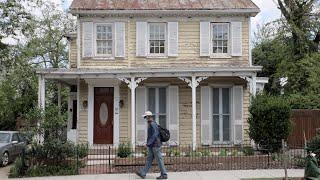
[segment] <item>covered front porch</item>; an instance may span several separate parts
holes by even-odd
[[[218,67],[216,68],[186,68],[178,70],[168,68],[164,69],[160,68],[152,69],[144,68],[107,70],[103,69],[46,69],[38,70],[39,78],[39,105],[44,108],[45,100],[45,79],[52,79],[71,87],[69,106],[70,111],[68,131],[68,138],[78,143],[87,142],[91,145],[111,145],[116,147],[122,142],[130,141],[133,146],[144,144],[146,136],[146,125],[141,116],[146,109],[154,112],[156,121],[170,130],[171,134],[171,140],[167,145],[191,145],[194,150],[198,145],[232,144],[241,143],[245,138],[244,131],[248,108],[249,96],[255,94],[256,73],[261,67],[230,67],[224,68]]]

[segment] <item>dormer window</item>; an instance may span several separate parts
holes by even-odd
[[[166,47],[165,48],[166,40],[166,23],[149,23],[149,54],[152,55],[160,56],[164,56]]]
[[[212,23],[212,52],[214,55],[221,54],[228,54],[229,52],[229,23]]]
[[[113,28],[112,24],[96,24],[96,55],[99,56],[112,56],[113,52]]]

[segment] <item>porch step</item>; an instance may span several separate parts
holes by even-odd
[[[88,160],[86,163],[87,166],[102,165],[109,165],[109,160],[105,159],[102,159],[98,160]],[[110,160],[110,165],[113,165],[114,164],[114,160]]]
[[[112,160],[116,158],[116,155],[103,155],[92,154],[88,155],[87,159],[90,160],[107,160],[112,159]]]

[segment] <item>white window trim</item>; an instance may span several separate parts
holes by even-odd
[[[232,108],[233,100],[233,95],[232,90],[233,86],[225,85],[214,85],[212,86],[211,87],[211,91],[213,91],[213,88],[218,88],[219,90],[219,129],[219,136],[220,140],[218,141],[214,141],[213,138],[213,129],[212,130],[212,143],[211,141],[212,146],[217,145],[231,145],[233,141],[233,127],[234,129],[233,122],[233,106]],[[229,137],[230,135],[229,141],[223,141],[223,123],[223,119],[221,119],[220,114],[223,114],[221,113],[222,101],[222,90],[219,89],[222,89],[223,88],[229,88],[230,96],[229,104],[230,106],[230,124]],[[211,112],[210,123],[211,128],[213,128],[213,117],[213,112]]]
[[[231,34],[230,23],[228,22],[211,22],[210,25],[210,58],[232,58],[231,53],[231,42],[230,44],[231,38]],[[213,26],[216,25],[223,25],[226,24],[228,25],[228,52],[226,53],[213,53]]]
[[[163,86],[157,85],[155,86],[146,86],[146,91],[147,95],[146,102],[147,108],[149,111],[149,88],[155,88],[155,112],[151,112],[154,114],[154,120],[157,124],[161,124],[159,122],[159,115],[157,116],[156,114],[160,114],[158,113],[159,111],[159,88],[165,88],[166,90],[166,114],[165,112],[166,118],[166,128],[169,129],[169,125],[168,116],[167,107],[168,101],[167,103],[168,97],[168,88],[167,86]]]
[[[168,58],[168,29],[167,29],[168,27],[168,23],[166,22],[148,22],[147,25],[148,23],[147,32],[147,58]],[[165,26],[165,43],[164,41],[165,50],[164,50],[165,52],[160,54],[156,54],[150,53],[150,24],[164,24]]]
[[[94,44],[93,42],[94,46],[93,48],[94,50],[94,57],[100,59],[98,58],[109,59],[114,59],[115,55],[115,28],[114,23],[104,23],[98,22],[100,23],[94,23]],[[111,25],[112,29],[112,52],[111,56],[110,54],[98,54],[97,51],[97,39],[96,41],[97,35],[97,26],[99,25]]]

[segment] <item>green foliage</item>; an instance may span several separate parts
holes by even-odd
[[[248,120],[249,128],[249,134],[250,138],[254,140],[261,148],[265,149],[270,152],[278,152],[281,148],[281,143],[282,139],[287,139],[291,131],[292,125],[291,127],[290,115],[291,109],[288,103],[284,98],[280,97],[271,96],[260,94],[255,97],[252,102],[249,109],[250,115]]]
[[[170,149],[168,153],[168,156],[173,157],[177,157],[181,155],[181,154],[180,150],[176,149]]]
[[[186,153],[186,157],[201,157],[202,155],[202,153],[198,151],[191,151]]]
[[[222,149],[220,150],[218,155],[221,156],[227,156],[227,150],[226,149]]]
[[[72,143],[66,140],[65,134],[64,134],[66,126],[66,115],[62,114],[59,114],[59,109],[55,106],[47,106],[45,113],[38,109],[31,110],[25,117],[27,119],[29,127],[25,128],[33,131],[26,136],[39,137],[31,143],[30,148],[27,149],[26,153],[21,156],[22,161],[25,161],[28,168],[23,169],[19,160],[16,162],[14,167],[11,172],[12,172],[11,176],[15,177],[26,176],[31,176],[64,175],[77,174],[77,168],[81,166],[80,162],[76,162],[77,157],[82,158],[88,154],[88,146],[85,144],[80,144],[76,146]],[[44,139],[42,143],[38,143],[40,139]],[[39,123],[40,123],[40,126],[34,126]]]
[[[12,178],[16,178],[24,176],[24,175],[26,168],[24,161],[25,160],[21,157],[17,157],[13,165],[14,166],[10,168],[9,177]]]
[[[307,151],[316,154],[316,157],[319,162],[320,160],[320,134],[317,134],[315,137],[310,140],[307,144]]]
[[[212,156],[213,155],[212,151],[211,151],[208,149],[203,149],[205,150],[201,150],[201,152],[202,156],[208,157],[206,156]]]
[[[118,146],[118,151],[117,155],[121,158],[125,158],[130,156],[132,154],[131,147],[131,143],[129,142],[125,142],[127,143],[120,143],[119,148]]]
[[[50,176],[56,176],[69,175],[73,175],[77,174],[77,169],[76,165],[72,164],[70,165],[66,165],[48,166],[33,166],[32,168],[28,169],[25,176],[29,177],[33,177]]]
[[[292,109],[320,109],[320,98],[319,94],[315,94],[316,93],[312,94],[305,94],[307,95],[299,94],[291,94],[287,96],[287,98]]]
[[[250,156],[254,155],[254,149],[250,146],[245,146],[247,147],[243,147],[242,152],[243,152],[245,156]]]
[[[15,66],[15,68],[10,70],[7,74],[5,79],[0,82],[0,130],[15,130],[16,121],[15,123],[16,117],[21,117],[23,114],[28,112],[30,108],[36,106],[37,100],[37,89],[36,78],[34,70],[28,67],[19,66]]]
[[[87,156],[89,151],[89,149],[88,144],[79,144],[77,146],[76,145],[77,151],[79,158],[83,158]]]

